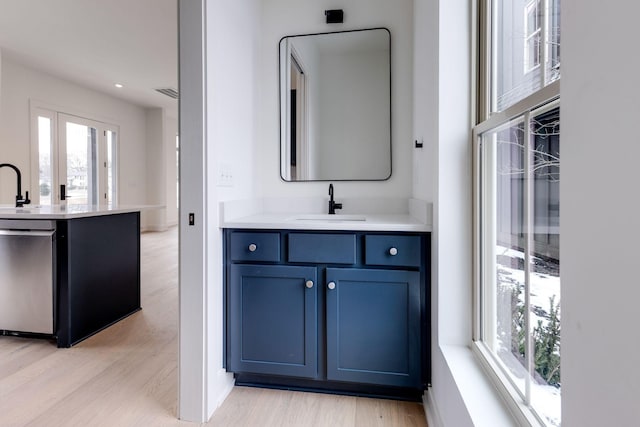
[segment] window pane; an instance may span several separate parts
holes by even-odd
[[[559,210],[560,154],[559,150],[560,128],[560,117],[559,108],[555,108],[550,111],[534,115],[531,121],[533,160],[533,213],[534,221],[530,293],[530,315],[535,353],[531,403],[533,408],[552,426],[560,426],[560,394],[561,390],[560,371],[560,273],[559,250]]]
[[[492,43],[491,47],[492,63],[492,103],[492,112],[502,111],[560,77],[560,0],[492,0],[493,9],[491,24]],[[537,65],[545,65],[542,69]]]
[[[484,170],[483,175],[482,219],[484,226],[483,238],[485,259],[483,272],[484,282],[484,339],[515,385],[524,397],[527,372],[525,361],[525,300],[524,213],[524,121],[520,119],[510,123],[506,126],[486,133],[482,137],[482,145]]]
[[[533,71],[531,70],[540,64],[540,44],[541,46],[540,37],[540,31],[527,40],[526,59],[527,62],[525,66],[527,71]]]
[[[526,35],[529,36],[536,32],[540,27],[540,15],[539,17],[540,10],[539,6],[541,2],[538,0],[537,1],[529,2],[527,6]]]
[[[559,426],[561,417],[560,406],[561,387],[560,374],[560,327],[559,196],[560,162],[559,152],[560,116],[558,107],[548,108],[531,112],[528,126],[524,116],[481,135],[481,171],[482,310],[482,339],[515,387],[548,426]],[[532,202],[527,215],[527,198]],[[528,339],[532,354],[528,354]],[[529,131],[528,142],[524,131]],[[527,146],[531,155],[526,157]]]
[[[40,205],[52,205],[52,180],[51,157],[51,145],[52,125],[51,118],[39,116],[38,119],[38,142],[39,186],[39,201]]]

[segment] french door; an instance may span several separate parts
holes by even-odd
[[[114,147],[117,134],[113,128],[104,123],[65,114],[58,113],[58,200],[60,204],[77,205],[97,205],[101,206],[113,203],[115,191],[113,167],[114,163]]]
[[[89,205],[104,206],[117,204],[117,178],[116,167],[118,126],[67,114],[37,108],[36,115],[38,158],[39,205]]]

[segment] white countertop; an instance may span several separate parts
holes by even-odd
[[[111,207],[90,205],[71,205],[63,206],[59,205],[47,206],[42,206],[26,205],[21,208],[4,205],[0,205],[0,219],[67,219],[87,217],[117,214],[123,213],[138,212],[147,209],[157,208],[161,206],[154,206],[142,205],[138,206],[132,205]]]
[[[322,197],[300,198],[277,198],[249,199],[226,201],[220,203],[219,227],[225,228],[296,230],[386,231],[395,232],[433,232],[431,209],[431,204],[425,201],[415,199],[389,198],[342,198],[344,208],[338,214],[330,215],[326,212],[327,199]]]
[[[419,221],[408,214],[389,214],[337,215],[319,214],[264,213],[234,219],[222,223],[222,228],[269,229],[314,230],[374,231],[432,232],[432,226]]]

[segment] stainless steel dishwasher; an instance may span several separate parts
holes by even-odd
[[[55,221],[35,220],[6,220],[0,220],[0,335],[15,332],[43,334],[54,334],[55,272]]]

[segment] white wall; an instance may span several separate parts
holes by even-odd
[[[234,176],[232,185],[218,186],[218,200],[232,200],[254,197],[254,181],[259,175],[254,159],[259,158],[256,154],[256,147],[265,144],[265,138],[256,134],[256,122],[257,96],[256,75],[261,71],[256,61],[257,52],[259,20],[259,0],[240,0],[231,2],[217,2],[215,7],[208,7],[207,38],[208,123],[209,131],[209,144],[214,144],[217,154],[209,166],[214,168],[219,175],[221,167]],[[210,185],[215,186],[219,183],[218,175],[213,175]],[[273,48],[277,57],[277,44]],[[278,174],[280,169],[275,169],[273,173]]]
[[[437,177],[435,190],[432,271],[432,326],[433,336],[432,345],[433,399],[443,406],[440,415],[445,425],[461,427],[472,424],[467,407],[459,406],[463,401],[456,396],[452,398],[451,391],[458,391],[455,377],[444,350],[446,346],[469,346],[471,339],[471,265],[471,244],[472,240],[471,219],[471,157],[470,132],[471,119],[470,110],[470,12],[469,2],[465,0],[440,1],[436,13],[438,17],[438,54],[433,56],[438,62],[437,126],[438,134],[435,151]]]
[[[438,53],[439,49],[438,22],[438,2],[421,0],[414,0],[414,21],[413,82],[414,88],[413,97],[413,139],[424,143],[423,148],[413,150],[412,184],[413,196],[420,199],[431,201],[435,200],[437,170],[436,155],[438,143]]]
[[[257,71],[255,64],[258,5],[257,0],[242,0],[231,2],[226,2],[207,9],[207,140],[208,154],[207,159],[208,173],[209,197],[209,224],[208,232],[209,262],[209,298],[208,327],[210,335],[209,346],[209,372],[210,384],[219,383],[222,375],[223,353],[223,290],[224,286],[223,275],[222,238],[221,230],[216,227],[218,220],[218,202],[253,197],[253,183],[255,171],[253,147],[255,138],[254,130],[256,97],[255,75]],[[218,186],[221,164],[234,176],[232,186]],[[210,393],[209,398],[211,412],[221,403],[221,393]]]
[[[561,204],[562,356],[562,422],[565,427],[616,426],[637,425],[640,415],[640,370],[637,356],[640,351],[637,317],[640,294],[638,283],[638,245],[640,241],[638,184],[640,180],[640,143],[638,135],[640,58],[637,53],[637,17],[640,12],[640,4],[621,0],[605,3],[563,1],[562,19],[561,146],[562,167],[560,184]]]
[[[207,273],[206,277],[207,385],[207,405],[208,417],[218,407],[231,389],[232,378],[223,368],[224,305],[223,292],[224,286],[223,273],[222,232],[218,227],[218,204],[222,201],[256,197],[253,186],[256,175],[254,145],[260,141],[255,132],[255,110],[257,102],[256,73],[260,70],[256,67],[257,37],[259,6],[258,0],[238,0],[231,2],[217,2],[214,8],[207,2],[206,19],[206,187],[207,204],[206,251]],[[231,185],[221,186],[219,175],[224,172],[233,176]]]
[[[148,188],[146,194],[148,203],[156,205],[164,205],[166,200],[166,195],[164,190],[164,186],[157,185],[158,181],[164,183],[163,177],[166,173],[165,168],[163,143],[164,129],[164,114],[162,108],[147,109],[146,110],[146,183]],[[166,214],[164,209],[155,209],[151,211],[141,212],[147,226],[155,230],[161,230],[165,227],[166,221]]]
[[[2,55],[0,111],[0,161],[14,163],[22,170],[23,190],[29,190],[33,195],[38,184],[31,183],[29,105],[30,99],[53,107],[61,111],[100,121],[118,124],[120,128],[119,153],[119,200],[121,204],[141,204],[146,200],[146,165],[145,155],[146,137],[145,110],[140,107],[24,66],[12,59],[6,53]],[[15,199],[15,179],[12,175],[8,180],[3,172],[0,176],[0,204],[12,204]]]
[[[177,190],[176,183],[177,172],[176,161],[176,147],[177,119],[172,117],[162,108],[147,108],[146,113],[146,131],[147,135],[146,148],[146,204],[162,206],[164,207],[142,211],[142,222],[146,231],[164,231],[170,226],[176,225],[178,221],[176,194]]]
[[[166,226],[174,226],[178,224],[177,181],[178,174],[177,161],[176,138],[178,134],[178,118],[165,114],[165,124],[164,141],[165,157],[164,155],[166,176],[164,176],[166,192]]]
[[[256,165],[255,183],[257,194],[262,197],[305,196],[327,196],[327,183],[285,183],[280,178],[279,156],[280,150],[278,84],[278,45],[282,36],[320,32],[378,27],[388,27],[391,33],[392,65],[392,126],[393,154],[392,177],[389,181],[377,182],[342,182],[335,184],[337,198],[348,197],[410,197],[412,185],[411,164],[412,94],[412,0],[345,0],[337,4],[331,0],[261,0],[262,6],[260,33],[259,57],[257,65],[259,88],[259,107],[257,119],[256,158],[261,160]],[[326,24],[324,9],[343,8],[346,21],[342,24]]]

